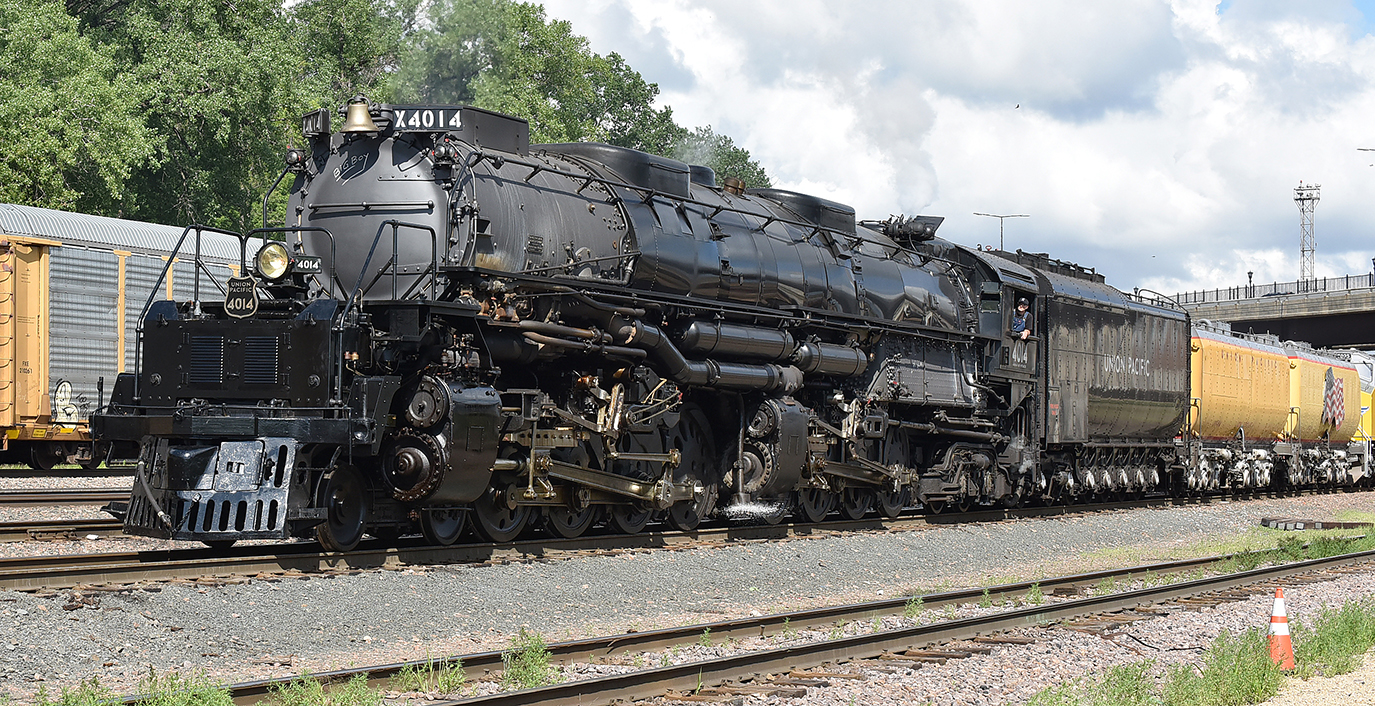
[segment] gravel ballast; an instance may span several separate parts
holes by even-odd
[[[1264,516],[1331,518],[1339,509],[1372,509],[1369,494],[1343,494],[1105,513],[1081,517],[1024,520],[981,525],[935,526],[915,531],[867,534],[490,566],[441,566],[326,578],[262,580],[218,587],[167,584],[156,592],[90,593],[75,599],[66,590],[50,597],[0,592],[0,684],[16,696],[26,697],[44,683],[51,690],[95,674],[110,687],[130,689],[150,668],[204,670],[214,678],[229,681],[501,648],[521,626],[539,632],[551,641],[637,629],[711,621],[733,616],[897,595],[920,588],[977,584],[986,576],[1045,576],[1121,564],[1101,551],[1133,547],[1167,548],[1247,532]],[[92,542],[92,551],[109,551],[114,540]]]

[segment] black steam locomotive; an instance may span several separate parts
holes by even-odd
[[[94,419],[100,437],[141,443],[138,475],[125,523],[129,533],[223,544],[244,538],[316,537],[330,550],[352,549],[365,534],[388,538],[419,529],[432,543],[453,543],[468,524],[485,541],[506,542],[533,524],[572,538],[600,521],[629,534],[656,520],[688,530],[715,512],[756,510],[765,522],[791,511],[812,522],[835,511],[854,519],[873,511],[892,517],[916,502],[930,510],[1163,489],[1181,463],[1175,440],[1189,407],[1189,317],[1169,302],[1120,293],[1092,271],[1037,255],[975,250],[937,238],[938,216],[857,222],[853,208],[812,196],[774,189],[749,190],[702,167],[600,143],[529,145],[526,121],[474,108],[376,105],[356,98],[337,133],[324,109],[302,120],[310,149],[289,151],[287,171],[294,176],[286,225],[243,235],[264,240],[245,277],[226,282],[224,301],[154,302],[142,324],[142,365],[120,378],[110,409]],[[1007,331],[1014,302],[1027,299],[1035,320],[1026,339]]]

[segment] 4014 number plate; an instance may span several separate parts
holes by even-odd
[[[232,277],[227,280],[224,306],[227,315],[236,318],[247,318],[255,315],[259,304],[255,280],[250,277]]]

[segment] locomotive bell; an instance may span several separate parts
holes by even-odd
[[[360,94],[351,100],[348,105],[345,123],[341,129],[340,133],[377,133],[379,129],[370,116],[368,100]]]

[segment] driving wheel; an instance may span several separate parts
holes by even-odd
[[[828,490],[816,488],[806,488],[798,491],[797,490],[795,506],[799,519],[812,523],[821,522],[835,505],[835,495]]]
[[[482,538],[493,543],[504,543],[514,540],[527,525],[531,514],[529,506],[518,506],[512,509],[505,500],[507,494],[490,485],[483,494],[473,504],[474,530]]]
[[[321,481],[317,504],[326,510],[326,518],[315,530],[316,538],[327,551],[346,552],[355,548],[363,536],[370,503],[362,475],[357,469],[351,466],[340,466],[325,474]]]
[[[652,510],[648,508],[643,508],[636,505],[617,505],[612,507],[608,514],[608,524],[614,531],[625,534],[634,534],[643,530],[649,522],[653,514]]]
[[[862,488],[849,487],[843,490],[839,505],[842,516],[849,520],[856,521],[864,518],[873,507],[873,497],[870,492]]]
[[[422,534],[428,543],[436,545],[446,546],[454,544],[462,534],[466,523],[466,512],[460,508],[438,508],[422,510],[420,514],[420,523]]]
[[[598,515],[598,506],[589,505],[581,510],[575,510],[566,506],[548,507],[544,509],[545,526],[556,536],[567,539],[571,539],[581,536],[594,524]]]
[[[704,412],[695,403],[683,406],[679,421],[667,435],[665,446],[666,450],[677,450],[682,456],[673,474],[676,483],[700,483],[705,491],[693,499],[679,501],[670,507],[665,517],[669,525],[680,531],[690,531],[699,526],[702,521],[714,511],[718,497],[717,485],[719,469],[715,439]]]
[[[897,519],[908,504],[907,490],[905,488],[900,490],[885,490],[877,491],[874,495],[875,502],[880,514],[889,519]]]

